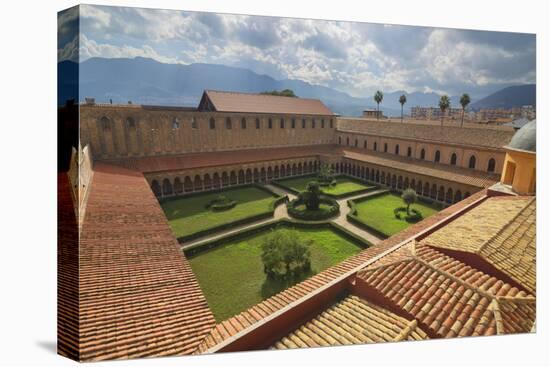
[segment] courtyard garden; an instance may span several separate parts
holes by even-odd
[[[256,186],[243,187],[224,190],[220,192],[203,193],[184,197],[170,199],[161,203],[162,208],[176,237],[180,238],[189,238],[196,234],[210,230],[223,229],[233,224],[249,219],[269,217],[273,210],[273,206],[277,197],[268,191]]]
[[[416,196],[412,190],[406,190],[408,196],[389,192],[378,195],[358,199],[348,202],[352,209],[348,217],[350,221],[369,230],[373,230],[384,237],[388,237],[436,213],[441,209],[440,205],[434,204],[424,201],[420,201]]]
[[[260,230],[248,231],[224,240],[215,241],[207,246],[208,249],[199,251],[186,251],[186,255],[197,278],[210,307],[217,321],[222,321],[247,309],[267,298],[357,253],[369,244],[347,234],[333,225],[326,224],[308,227],[302,226],[296,227],[288,222],[279,223],[263,226]],[[293,262],[283,263],[287,257],[282,253],[285,249],[293,254]]]

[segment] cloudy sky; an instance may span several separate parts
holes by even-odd
[[[331,87],[359,97],[370,95],[377,89],[390,92],[396,90],[446,93],[452,95],[468,92],[474,97],[481,97],[505,86],[535,82],[535,36],[531,34],[461,30],[348,22],[190,12],[82,5],[80,9],[80,50],[76,49],[77,42],[72,37],[78,18],[76,11],[61,14],[58,53],[60,60],[67,59],[84,61],[91,57],[117,58],[142,56],[166,63],[212,63],[242,67],[280,79],[299,79],[312,83]]]

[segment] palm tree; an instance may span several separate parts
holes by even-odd
[[[443,120],[445,111],[450,107],[450,100],[448,96],[446,95],[442,95],[439,102],[439,107],[442,113],[441,118],[441,126],[443,126]]]
[[[404,105],[407,101],[406,94],[405,96],[404,94],[399,97],[399,102],[401,105],[401,122],[403,122],[403,107]]]
[[[374,98],[374,99],[377,104],[377,118],[378,120],[380,115],[379,110],[379,104],[382,102],[383,98],[383,93],[379,90],[375,93]]]
[[[460,101],[460,103],[462,107],[462,116],[461,127],[462,127],[464,122],[464,118],[465,110],[468,104],[471,102],[470,97],[467,93],[465,93],[461,96]]]

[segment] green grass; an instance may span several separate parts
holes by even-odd
[[[337,184],[332,187],[321,187],[322,191],[326,193],[326,194],[337,195],[347,194],[353,192],[365,189],[372,187],[372,186],[360,183],[360,182],[344,177],[336,177]],[[299,191],[305,191],[309,182],[317,180],[312,176],[308,176],[306,177],[301,177],[285,179],[277,181],[280,184],[289,188]]]
[[[357,214],[357,218],[369,226],[389,236],[390,236],[406,228],[412,224],[406,221],[404,218],[400,219],[395,218],[394,209],[405,206],[399,195],[388,193],[389,194],[380,195],[356,204]],[[439,209],[436,206],[420,202],[417,202],[410,207],[419,210],[424,219],[438,212]]]
[[[270,205],[276,198],[265,191],[255,187],[245,187],[241,188],[230,189],[215,193],[208,193],[167,201],[161,204],[167,218],[174,234],[178,237],[185,236],[193,233],[254,215],[270,211]],[[221,194],[225,195],[228,199],[237,201],[237,205],[233,209],[216,212],[205,208],[204,206]]]
[[[190,258],[191,266],[206,297],[208,303],[217,321],[222,321],[243,311],[286,288],[294,284],[284,284],[267,280],[263,270],[263,265],[261,259],[261,247],[262,239],[272,230],[268,230],[243,239],[228,243],[202,253]],[[299,237],[313,242],[310,248],[311,254],[312,273],[305,275],[303,279],[310,276],[338,263],[361,250],[359,246],[349,241],[333,230],[322,228],[299,228],[293,229],[279,228],[275,231],[295,230]]]

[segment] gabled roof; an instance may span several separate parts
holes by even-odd
[[[261,94],[221,91],[205,90],[199,105],[199,110],[211,110],[219,112],[285,114],[308,115],[318,115],[322,116],[333,115],[333,112],[318,99],[314,99],[268,95]]]
[[[357,274],[357,281],[365,283],[374,297],[402,310],[418,320],[419,324],[430,336],[447,338],[454,337],[490,335],[531,332],[536,316],[536,302],[533,296],[431,248],[424,245],[415,245],[399,249],[402,259],[395,258],[392,262],[373,263]]]
[[[418,327],[416,320],[408,320],[357,296],[351,295],[326,310],[319,315],[290,333],[274,344],[273,349],[283,349],[357,344],[428,339],[426,333]]]
[[[536,293],[536,202],[535,197],[523,196],[504,196],[502,197],[492,197],[446,226],[423,239],[420,243],[445,250],[449,250],[467,252],[481,257],[498,270],[504,273],[531,292]]]
[[[192,353],[216,322],[188,262],[182,253],[155,196],[141,173],[101,163],[96,163],[80,241],[79,258],[79,294],[73,297],[79,308],[80,322],[80,339],[73,342],[79,346],[81,360],[100,360],[188,354]]]

